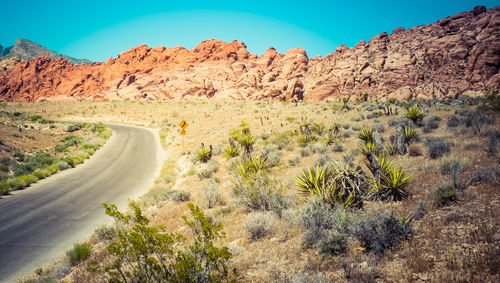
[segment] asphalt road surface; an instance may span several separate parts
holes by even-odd
[[[63,255],[76,242],[81,242],[91,235],[96,227],[112,219],[104,214],[102,202],[115,203],[122,211],[127,205],[128,199],[135,199],[146,191],[151,186],[161,167],[160,148],[158,139],[151,130],[128,126],[110,125],[114,133],[105,145],[83,164],[71,169],[59,173],[27,188],[0,199],[0,282],[14,282],[22,274],[31,274],[41,264],[49,263],[54,257]]]

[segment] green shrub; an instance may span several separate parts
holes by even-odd
[[[133,214],[129,215],[119,212],[115,205],[104,204],[106,210],[106,214],[114,218],[117,223],[117,238],[107,246],[107,251],[112,257],[112,264],[102,269],[108,274],[111,282],[220,282],[229,281],[235,272],[229,273],[227,264],[231,257],[227,247],[215,244],[225,237],[221,223],[214,224],[197,205],[189,203],[187,205],[191,212],[191,219],[183,215],[184,222],[192,233],[192,241],[186,244],[183,236],[175,233],[167,232],[164,227],[151,225],[149,220],[136,204],[132,204]]]
[[[449,184],[444,184],[440,186],[439,186],[434,193],[434,199],[437,205],[439,206],[443,206],[455,201],[456,201],[457,197],[456,191],[453,185]]]
[[[271,233],[274,229],[274,225],[276,218],[272,212],[253,212],[247,215],[246,220],[244,226],[246,230],[250,235],[250,240],[254,241],[266,236]]]
[[[346,250],[348,245],[347,236],[348,235],[338,233],[334,233],[324,240],[319,242],[318,246],[320,255],[322,255],[324,259],[325,258],[332,256],[337,256],[344,253]]]
[[[74,124],[68,125],[65,130],[67,132],[74,132],[83,128],[83,125],[80,123],[76,123]]]
[[[67,252],[67,257],[68,255],[71,265],[75,265],[83,261],[89,257],[91,253],[92,249],[91,245],[87,243],[75,243],[72,249]]]
[[[9,183],[7,182],[1,182],[0,185],[0,195],[5,195],[9,193],[11,189],[11,187]]]
[[[50,170],[44,169],[38,169],[34,171],[33,174],[34,175],[39,179],[43,179],[51,175],[52,174],[48,171]]]
[[[29,183],[27,183],[26,179],[20,177],[20,176],[18,177],[12,178],[7,181],[9,186],[11,189],[12,190],[17,190],[25,187],[29,185]]]

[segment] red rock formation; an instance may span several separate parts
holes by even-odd
[[[281,55],[272,47],[260,56],[247,52],[245,44],[237,41],[227,43],[217,40],[206,40],[191,50],[180,47],[165,48],[140,45],[109,59],[106,63],[95,63],[88,65],[73,65],[65,60],[42,57],[26,62],[20,62],[11,69],[0,74],[0,101],[34,101],[56,97],[72,97],[76,99],[183,99],[206,97],[244,99],[268,99],[295,101],[318,101],[341,96],[357,97],[367,92],[371,96],[406,99],[414,97],[429,98],[455,97],[467,90],[477,90],[500,87],[500,7],[487,10],[482,7],[443,19],[433,24],[405,29],[396,27],[391,34],[382,33],[370,39],[368,43],[361,41],[352,48],[342,45],[324,58],[319,57],[309,58],[302,48],[292,49]]]

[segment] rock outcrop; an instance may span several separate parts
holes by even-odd
[[[481,90],[500,87],[500,7],[487,10],[483,7],[477,7],[472,10],[440,20],[434,24],[414,27],[409,29],[397,28],[390,34],[382,33],[372,38],[367,42],[361,41],[352,48],[342,45],[324,58],[319,57],[309,58],[305,50],[301,48],[290,49],[283,55],[271,47],[260,56],[248,52],[244,43],[236,41],[228,43],[217,40],[206,40],[191,50],[180,47],[151,47],[140,45],[109,59],[104,63],[94,63],[86,65],[74,65],[63,59],[51,59],[43,56],[27,62],[20,62],[8,71],[0,74],[0,100],[15,101],[37,101],[53,96],[65,96],[74,99],[105,99],[109,100],[222,98],[245,99],[266,99],[296,101],[319,101],[347,96],[353,99],[367,93],[370,97],[407,99],[415,97],[422,98],[440,98],[455,97],[468,90]]]

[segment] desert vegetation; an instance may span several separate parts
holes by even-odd
[[[498,280],[500,264],[498,260],[499,223],[497,216],[500,210],[497,191],[499,187],[499,95],[492,92],[480,97],[465,96],[451,100],[332,101],[312,104],[279,102],[210,100],[190,101],[73,102],[47,104],[2,104],[12,112],[21,107],[30,115],[36,115],[43,105],[47,119],[64,119],[90,122],[94,119],[160,128],[159,137],[170,157],[152,189],[133,205],[130,212],[119,212],[111,205],[106,205],[108,214],[115,219],[116,226],[98,229],[88,243],[93,247],[89,257],[75,263],[61,281],[144,280],[158,281],[162,278],[203,278],[209,281],[245,281],[308,282],[346,281],[359,282],[392,281],[425,281],[494,282]],[[178,124],[184,119],[189,123],[186,136],[182,138]],[[138,258],[149,259],[139,263]]]
[[[13,191],[25,188],[38,181],[58,172],[78,165],[95,153],[95,150],[102,146],[111,135],[111,130],[102,123],[65,123],[48,120],[39,114],[28,115],[21,110],[11,112],[4,110],[0,110],[0,130],[2,134],[0,145],[0,194],[5,195]]]

